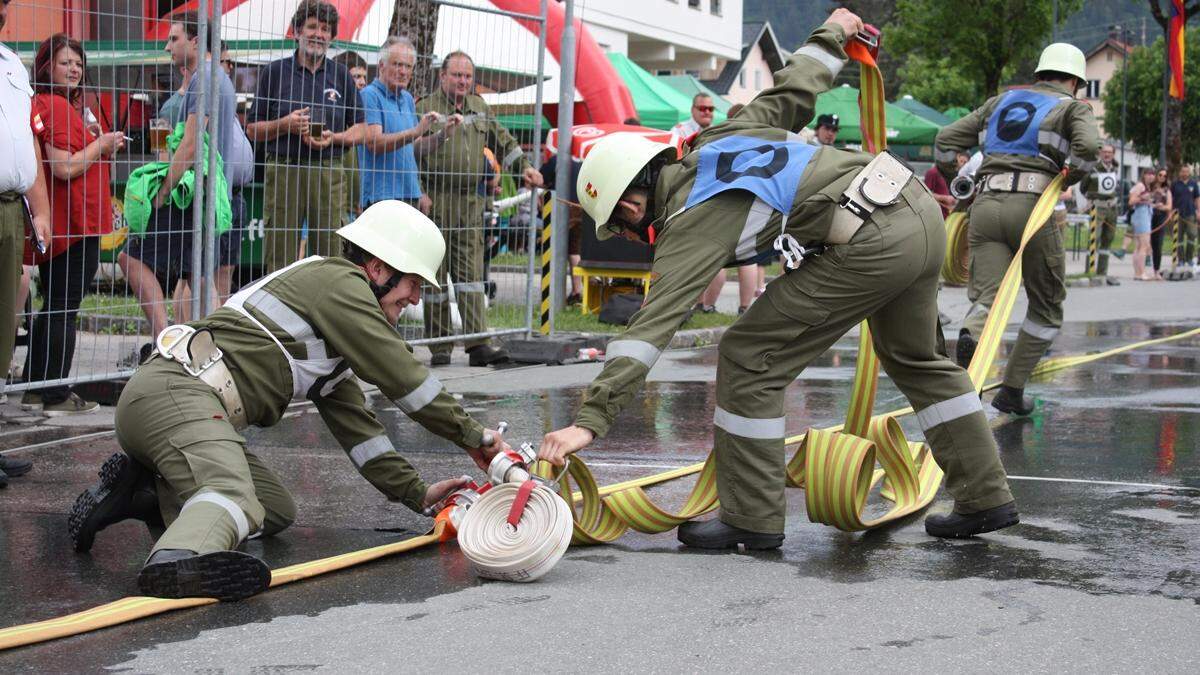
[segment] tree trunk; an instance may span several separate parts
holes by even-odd
[[[433,67],[434,49],[439,13],[439,4],[430,0],[394,0],[394,12],[389,29],[389,35],[407,36],[414,44],[417,55],[414,71],[409,89],[413,96],[418,99],[433,91],[436,86],[436,74]]]

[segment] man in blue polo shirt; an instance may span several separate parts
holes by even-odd
[[[377,78],[361,90],[359,94],[365,117],[366,129],[364,144],[358,149],[362,186],[360,203],[364,209],[375,202],[392,199],[406,201],[428,215],[431,203],[420,186],[416,156],[439,142],[440,135],[425,136],[439,116],[434,111],[418,117],[413,96],[407,91],[412,75],[416,57],[415,48],[407,38],[390,36],[380,49]]]
[[[252,108],[247,117],[247,135],[257,143],[266,143],[266,167],[264,179],[264,262],[268,271],[276,271],[299,258],[301,233],[307,224],[306,255],[338,255],[340,247],[332,233],[345,223],[345,182],[342,169],[342,153],[361,142],[365,127],[357,90],[346,67],[325,56],[340,21],[336,8],[324,0],[302,0],[290,23],[298,46],[294,55],[267,64],[260,74]]]

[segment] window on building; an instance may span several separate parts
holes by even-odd
[[[659,76],[669,76],[674,73],[669,69],[658,69],[655,74]]]
[[[1106,60],[1110,63],[1113,59],[1113,54],[1111,50],[1107,50],[1109,51],[1106,51]]]
[[[721,16],[722,14],[721,0],[710,0],[710,10],[713,15]]]
[[[688,7],[692,9],[699,10],[701,9],[700,4],[701,6],[701,0],[688,0]]]
[[[1086,96],[1085,97],[1089,99],[1099,99],[1101,95],[1101,82],[1097,79],[1092,79],[1087,82]]]
[[[746,74],[744,70],[738,72],[738,83],[740,88],[746,88]]]
[[[757,91],[762,89],[762,70],[755,70],[754,75],[754,87]]]

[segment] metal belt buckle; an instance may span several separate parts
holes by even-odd
[[[877,28],[869,24],[864,24],[862,29],[855,35],[854,39],[859,42],[865,45],[868,49],[873,51],[878,50],[881,42],[881,31]]]

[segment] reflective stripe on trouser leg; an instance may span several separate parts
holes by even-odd
[[[230,498],[207,488],[203,488],[184,503],[179,515],[155,544],[153,550],[172,549],[182,549],[205,553],[234,549],[251,534],[249,521],[244,510]]]
[[[1049,227],[1041,229],[1027,245],[1022,260],[1023,281],[1028,301],[1026,316],[1005,368],[1004,385],[1021,389],[1039,361],[1049,348],[1063,321],[1062,304],[1066,297],[1065,278],[1065,256],[1062,232],[1057,228]]]
[[[924,430],[925,438],[938,465],[944,470],[946,491],[953,497],[956,511],[970,513],[995,507],[1013,500],[1005,471],[999,457],[996,443],[984,412],[980,409],[939,423]],[[978,395],[972,390],[968,395],[978,400]]]
[[[1096,274],[1102,276],[1107,276],[1109,261],[1109,252],[1112,245],[1116,230],[1116,210],[1097,208],[1097,219],[1099,220],[1098,251]]]

